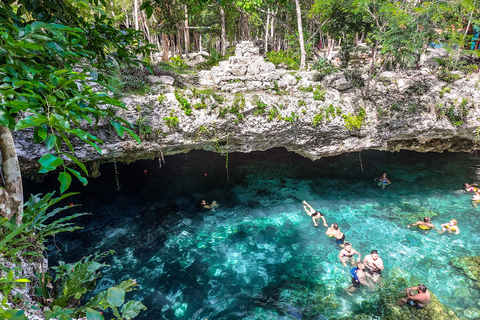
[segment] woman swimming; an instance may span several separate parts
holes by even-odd
[[[385,171],[379,178],[373,179],[379,181],[377,185],[381,187],[384,189],[386,185],[392,184],[391,183],[386,176],[387,175]]]
[[[471,184],[465,183],[464,184],[465,191],[470,192],[476,192],[480,190],[480,188],[477,187],[479,186],[475,183]]]
[[[313,223],[314,221],[314,226],[318,226],[317,220],[323,219],[323,224],[325,227],[329,227],[328,226],[325,219],[323,214],[319,211],[315,211],[312,206],[310,206],[304,199],[303,202],[304,208],[308,215],[311,216]]]
[[[214,200],[209,206],[203,198],[199,203],[199,207],[206,209],[213,209],[218,206],[218,203]]]
[[[440,234],[441,234],[445,232],[446,230],[448,233],[452,233],[459,234],[459,228],[457,225],[457,220],[453,219],[448,223],[444,224],[441,225],[442,229],[442,230],[437,232]]]

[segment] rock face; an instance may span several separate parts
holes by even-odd
[[[467,75],[449,83],[440,80],[428,70],[400,72],[385,71],[378,77],[376,86],[367,99],[363,85],[367,78],[358,70],[350,70],[329,75],[317,82],[316,72],[294,72],[278,69],[258,55],[258,49],[248,42],[243,42],[237,48],[236,54],[209,71],[200,73],[199,77],[205,89],[178,90],[167,84],[154,85],[152,92],[145,96],[130,96],[123,99],[127,109],[118,111],[118,115],[124,117],[134,124],[143,143],[139,144],[128,136],[118,137],[107,121],[100,122],[96,131],[88,130],[104,141],[102,155],[80,142],[73,144],[80,161],[130,161],[186,152],[193,149],[201,149],[220,153],[262,151],[280,146],[311,159],[370,149],[390,151],[409,150],[421,152],[439,152],[448,151],[469,152],[476,149],[480,114],[480,85],[479,74]],[[20,131],[14,136],[23,169],[32,169],[45,151],[42,146],[32,144],[32,132]]]
[[[475,280],[476,280],[479,285],[480,285],[480,256],[465,256],[467,257],[463,257],[453,258],[451,261],[453,266],[462,270],[470,279]]]

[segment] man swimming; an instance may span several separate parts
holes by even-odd
[[[338,257],[341,262],[343,266],[347,266],[347,262],[350,262],[352,266],[357,262],[361,262],[361,254],[357,251],[353,249],[350,243],[346,242],[344,244],[344,248],[340,251]],[[358,257],[357,261],[355,260],[354,255],[357,253]]]
[[[420,283],[417,287],[406,288],[405,291],[407,295],[407,298],[403,298],[396,302],[396,306],[397,305],[401,306],[407,304],[411,307],[415,307],[418,309],[423,309],[428,305],[431,300],[431,295],[426,286]],[[417,291],[417,294],[415,294],[410,291]]]
[[[380,280],[381,272],[384,268],[383,261],[379,256],[377,250],[372,250],[370,255],[365,256],[363,263],[365,264],[367,272],[367,277],[371,278],[373,282],[377,282]]]
[[[449,223],[443,224],[441,226],[442,230],[437,232],[440,234],[441,234],[445,232],[459,234],[460,231],[458,226],[457,225],[457,221],[456,219],[452,219]]]
[[[428,230],[433,229],[438,231],[431,222],[431,219],[428,217],[424,217],[423,221],[420,220],[412,224],[407,226],[409,228],[412,226],[417,226],[421,229],[424,230]]]
[[[308,215],[311,216],[314,226],[318,226],[317,220],[323,219],[323,224],[325,227],[329,227],[328,226],[325,219],[323,214],[319,211],[315,211],[312,206],[310,206],[304,199],[303,202],[304,208]]]
[[[329,227],[326,233],[329,237],[335,237],[338,245],[339,243],[342,248],[344,245],[345,235],[341,232],[339,227],[337,223],[333,223],[330,228]]]

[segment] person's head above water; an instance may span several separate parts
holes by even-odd
[[[362,262],[358,262],[357,264],[357,268],[361,270],[365,270],[365,266]]]
[[[324,216],[324,214],[323,214],[319,211],[315,211],[313,215],[316,216],[321,217],[319,216]]]
[[[377,260],[379,257],[378,251],[376,250],[372,250],[371,252],[371,256],[373,260]]]
[[[338,230],[339,228],[338,224],[337,223],[333,223],[332,226],[333,229]]]
[[[344,249],[345,249],[349,252],[351,251],[352,247],[352,245],[350,243],[346,242],[344,242]]]
[[[428,223],[432,220],[428,217],[424,217],[423,221],[424,219],[424,222]]]
[[[450,226],[456,226],[457,224],[457,220],[456,219],[452,219],[449,223]]]
[[[425,293],[427,291],[427,287],[423,284],[418,284],[418,285],[417,287],[419,291]]]
[[[199,201],[199,205],[201,206],[205,206],[206,205],[206,201],[203,199]]]

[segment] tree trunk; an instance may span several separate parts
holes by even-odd
[[[134,0],[134,12],[135,26],[135,30],[139,30],[138,13],[138,0]]]
[[[264,44],[265,48],[265,53],[269,52],[268,51],[268,40],[269,32],[270,14],[270,8],[268,8],[267,11],[267,20],[265,26],[265,40]]]
[[[221,51],[222,55],[226,56],[226,25],[225,12],[221,5],[219,5],[220,10],[221,26]]]
[[[181,59],[182,57],[182,40],[180,28],[178,28],[177,36],[176,40],[177,40],[176,50],[177,54]]]
[[[302,21],[301,10],[299,2],[299,0],[295,0],[296,9],[297,17],[297,21],[299,37],[301,56],[300,66],[300,70],[305,70],[306,60],[306,53],[305,49],[303,32]]]
[[[169,59],[169,49],[170,51],[169,44],[169,38],[167,34],[163,33],[162,36],[162,46],[163,50],[162,61],[167,62]]]
[[[2,216],[11,219],[15,216],[16,225],[22,224],[23,200],[23,188],[20,168],[11,131],[6,127],[0,124],[0,149],[2,157],[2,183],[4,182],[5,186],[0,189],[0,211]]]
[[[188,19],[188,11],[186,3],[184,7],[185,13],[185,27],[184,31],[185,51],[186,59],[188,59],[190,42],[190,36],[188,26],[189,28]]]

